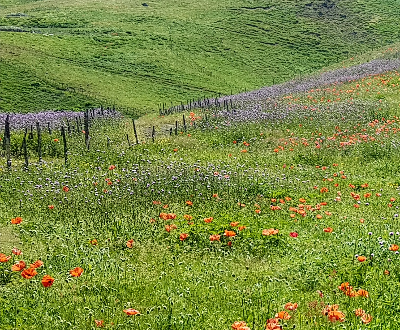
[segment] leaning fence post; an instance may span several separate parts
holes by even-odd
[[[127,142],[128,142],[128,146],[132,146],[131,145],[129,138],[129,134],[126,134]]]
[[[186,133],[187,127],[186,126],[185,115],[183,115],[183,122],[184,130]]]
[[[7,166],[10,170],[12,164],[11,160],[10,141],[10,128],[9,115],[7,115],[5,123],[5,131],[4,135],[6,154],[7,162]]]
[[[22,146],[24,157],[25,165],[25,169],[28,170],[29,163],[27,149],[27,144],[26,140],[27,136],[27,128],[25,128],[25,131]]]
[[[65,165],[67,165],[68,161],[68,155],[67,142],[65,132],[64,126],[61,126],[61,133],[63,141],[64,149],[64,153]]]
[[[42,143],[41,130],[39,122],[36,123],[37,133],[38,148],[37,151],[38,151],[39,163],[43,162],[42,161]]]
[[[87,109],[84,113],[84,123],[85,139],[85,143],[88,150],[89,150],[89,139],[90,141],[89,132],[89,113]]]
[[[48,122],[48,131],[51,136],[52,132],[50,125],[50,122]]]
[[[137,144],[139,144],[138,137],[137,138],[137,133],[134,119],[132,119],[133,126],[134,132],[136,143]]]
[[[179,134],[178,133],[178,121],[175,121],[175,135]]]

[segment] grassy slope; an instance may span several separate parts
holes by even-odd
[[[0,252],[8,255],[14,245],[23,251],[22,256],[0,266],[0,323],[4,329],[95,329],[95,319],[104,320],[108,329],[153,329],[158,330],[229,329],[235,320],[245,320],[252,330],[265,330],[265,321],[279,312],[288,301],[299,303],[299,308],[285,324],[284,329],[374,329],[397,330],[400,326],[399,315],[400,257],[387,249],[388,245],[399,242],[399,235],[390,236],[389,232],[400,231],[398,212],[399,185],[398,154],[400,123],[388,124],[383,121],[371,128],[367,123],[375,117],[367,113],[361,119],[350,112],[337,116],[310,111],[314,121],[303,117],[274,125],[262,123],[215,129],[189,129],[190,136],[183,134],[128,148],[125,133],[134,134],[129,120],[91,127],[93,150],[86,152],[81,135],[70,136],[70,168],[60,167],[61,159],[46,163],[39,172],[33,164],[28,172],[22,170],[22,159],[13,159],[14,171],[4,173],[0,191]],[[393,73],[340,86],[341,90],[353,89],[353,85],[360,84],[359,92],[348,96],[366,99],[374,98],[377,92],[390,96],[390,106],[376,116],[398,117],[398,75]],[[40,258],[44,263],[33,280],[24,280],[18,273],[9,271],[11,264],[19,259],[30,263]],[[232,249],[226,246],[226,237],[221,239],[224,243],[208,242],[208,234],[223,232],[233,220],[248,227],[234,238]],[[288,206],[298,206],[300,196],[310,205],[328,202],[320,211],[307,211],[307,216],[291,218]],[[332,323],[320,312],[325,304],[338,304],[346,316],[345,323]],[[349,298],[336,288],[347,280],[355,289],[367,289],[371,298]],[[315,149],[314,142],[318,136],[328,137],[339,132],[337,127],[343,132],[331,148]],[[339,142],[359,133],[373,136],[376,141],[360,142],[345,148],[338,148]],[[141,133],[148,124],[165,125],[170,117],[158,118],[153,114],[137,120]],[[354,313],[355,308],[362,308],[374,318],[369,326],[363,326]],[[271,198],[287,196],[293,197],[278,211],[270,211]],[[52,275],[56,279],[52,288],[42,288],[40,281],[44,274]],[[261,236],[261,229],[279,228],[279,239]],[[175,212],[177,220],[167,222],[158,218],[159,212]],[[72,278],[67,271],[77,266],[85,268],[81,278]],[[122,311],[130,306],[143,314],[139,317],[127,317]],[[361,208],[355,208],[351,191],[361,194]],[[174,222],[179,228],[167,235],[163,225]],[[356,261],[354,254],[369,256],[372,252],[375,256],[363,263]],[[230,173],[230,187],[214,175]],[[21,225],[10,225],[10,219],[18,215],[24,219]],[[59,190],[65,183],[72,189],[67,193],[52,191],[52,186]],[[192,214],[194,225],[186,224],[183,214]],[[179,240],[180,232],[189,232],[190,236],[184,243]],[[244,139],[250,143],[247,153],[242,153]],[[126,247],[127,239],[135,239],[132,250]],[[203,218],[213,216],[213,224],[205,224]],[[299,233],[297,240],[288,236],[293,230]],[[111,136],[111,148],[106,148],[106,136]],[[278,145],[285,145],[284,151],[273,152]],[[397,198],[392,207],[387,207],[391,197]],[[36,152],[31,152],[31,162],[37,160]],[[89,240],[98,239],[98,245],[91,246]],[[237,206],[237,201],[247,204],[243,209]],[[302,138],[309,140],[309,146],[303,146]],[[110,164],[117,165],[114,171],[107,170]],[[104,178],[111,178],[113,185],[108,185]],[[334,228],[332,233],[323,232],[328,227]],[[329,192],[320,192],[321,187],[328,187]],[[189,199],[194,202],[193,207],[185,204]],[[154,200],[162,201],[161,205],[152,204]],[[368,199],[363,195],[368,192],[373,195]],[[370,184],[366,189],[359,186],[365,183]],[[325,98],[333,91],[324,91]],[[220,198],[210,197],[217,192]],[[391,275],[383,275],[386,268]],[[384,249],[378,243],[384,240]],[[62,151],[61,143],[55,146]],[[54,210],[47,209],[53,203]]]
[[[7,0],[0,7],[0,26],[17,26],[27,31],[42,32],[32,33],[0,32],[0,55],[7,76],[12,76],[15,64],[47,84],[48,99],[55,98],[53,88],[62,89],[66,86],[79,89],[79,95],[74,95],[76,107],[84,105],[86,100],[80,101],[83,96],[103,102],[142,109],[155,109],[160,102],[178,102],[207,95],[235,92],[245,89],[251,89],[314,71],[344,59],[351,55],[362,53],[382,45],[398,41],[400,37],[396,23],[400,17],[399,4],[395,1],[334,1],[300,1],[286,0],[277,5],[272,1],[212,1],[208,0],[192,1],[166,1],[150,2],[148,7],[141,6],[142,1],[130,1],[122,0],[111,3],[107,1],[27,1]],[[6,100],[19,100],[20,109],[38,110],[45,108],[41,102],[29,101],[33,97],[17,98],[17,81],[5,77],[1,85],[7,84],[9,89],[0,91],[3,96],[0,107],[3,111],[16,110],[16,102]],[[56,97],[59,101],[51,107],[69,107],[70,103]],[[23,13],[29,16],[7,18],[7,14]]]

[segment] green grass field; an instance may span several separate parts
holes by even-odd
[[[243,96],[236,111],[222,105],[159,116],[159,103],[176,104],[199,98],[250,90],[299,77],[335,69],[379,59],[396,59],[400,57],[399,1],[336,0],[300,1],[157,1],[145,3],[125,0],[105,1],[3,0],[0,7],[0,330],[131,329],[154,330],[344,330],[400,330],[400,169],[400,72],[395,70],[334,85],[320,85],[301,93],[292,91],[274,98]],[[30,112],[63,109],[77,111],[102,104],[122,109],[120,116],[91,118],[88,132],[82,120],[71,116],[61,124],[66,127],[67,163],[59,124],[50,122],[61,112],[34,115]],[[26,117],[12,116],[9,145],[4,112],[28,113]],[[132,116],[135,120],[139,143],[135,143]],[[27,128],[27,139],[24,145],[24,131],[16,126]],[[40,140],[35,124],[41,124]],[[91,137],[87,149],[85,134]]]
[[[320,69],[400,40],[397,22],[400,18],[399,1],[329,0],[309,1],[250,1],[159,1],[143,6],[141,1],[45,1],[5,0],[0,6],[0,40],[1,90],[0,109],[4,112],[37,111],[52,108],[65,109],[84,108],[94,103],[137,109],[128,112],[141,114],[158,108],[160,103],[175,104],[199,97],[234,93],[288,80]]]
[[[199,110],[193,115],[187,114],[188,129],[185,133],[181,123],[181,114],[160,117],[152,113],[137,120],[140,144],[128,146],[126,134],[133,140],[132,122],[124,118],[108,121],[96,120],[90,130],[92,149],[85,150],[83,133],[68,134],[69,166],[63,166],[61,135],[57,130],[43,134],[44,163],[37,164],[36,136],[29,145],[30,168],[26,172],[16,147],[11,172],[2,159],[0,193],[0,329],[94,329],[100,327],[111,329],[278,329],[278,323],[285,329],[380,329],[395,330],[399,328],[400,259],[397,251],[400,241],[399,202],[399,73],[392,72],[305,94],[284,96],[280,101],[302,104],[303,110],[282,120],[226,124],[226,118],[212,116],[210,110]],[[178,136],[161,135],[176,119],[180,121]],[[156,125],[157,136],[154,143],[146,133],[150,125]],[[367,107],[359,108],[353,104],[355,96],[369,102]],[[13,131],[10,138],[17,147],[21,141],[21,132]],[[29,271],[10,268],[22,260]],[[326,99],[333,99],[338,92],[341,100],[327,104]],[[35,260],[41,260],[44,264],[36,269]],[[84,269],[81,274],[72,271],[77,267]],[[248,328],[237,325],[239,321],[245,322]],[[299,306],[290,308],[289,302]]]

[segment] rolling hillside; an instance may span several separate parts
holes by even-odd
[[[100,103],[115,104],[121,107],[136,108],[140,113],[158,108],[159,103],[180,103],[192,98],[234,93],[289,80],[294,77],[310,73],[348,58],[400,40],[400,30],[397,25],[400,18],[399,1],[332,0],[314,1],[306,0],[264,1],[230,0],[168,1],[164,0],[148,2],[120,0],[116,1],[53,1],[5,0],[0,6],[0,111],[35,111],[44,109],[81,108]]]

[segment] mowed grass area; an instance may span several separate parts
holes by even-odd
[[[358,54],[363,54],[379,47],[399,41],[400,36],[397,24],[400,14],[398,1],[358,1],[346,0],[292,1],[230,1],[149,1],[145,7],[142,1],[31,1],[5,0],[0,6],[1,111],[35,111],[49,108],[83,108],[95,103],[134,108],[130,114],[157,110],[160,103],[175,104],[195,98],[234,93],[288,80],[298,76],[310,73]],[[17,72],[23,72],[24,80],[15,79]],[[26,91],[21,98],[21,90]]]
[[[233,329],[282,329],[399,329],[400,260],[398,250],[400,243],[399,201],[400,185],[398,168],[400,139],[399,106],[394,102],[399,74],[392,72],[334,88],[284,98],[280,101],[302,104],[302,110],[285,119],[261,122],[228,123],[229,118],[212,116],[212,108],[187,115],[187,131],[180,125],[178,136],[161,135],[180,115],[160,117],[150,114],[137,121],[140,145],[128,146],[126,134],[133,140],[132,122],[125,118],[108,122],[96,121],[91,128],[91,150],[85,150],[83,134],[69,134],[69,167],[64,167],[62,158],[51,158],[46,149],[61,156],[63,149],[60,134],[55,130],[51,136],[44,132],[44,164],[38,164],[33,139],[29,154],[31,163],[28,171],[23,170],[23,158],[13,155],[13,170],[7,171],[4,158],[1,166],[0,203],[0,321],[2,329],[176,329],[232,329],[233,322],[242,321],[248,325]],[[154,143],[143,133],[152,125],[156,125],[158,134]],[[368,101],[368,107],[352,107],[353,95]],[[24,261],[29,272],[10,268],[20,261]],[[374,98],[378,92],[390,95],[388,102]],[[345,102],[351,111],[342,111],[334,106]],[[332,99],[331,109],[321,110],[327,98]],[[21,140],[21,132],[11,132],[12,141]],[[50,276],[55,282],[42,282],[45,275]],[[77,267],[83,270],[82,274],[70,271]],[[38,272],[30,279],[25,277],[30,273]]]

